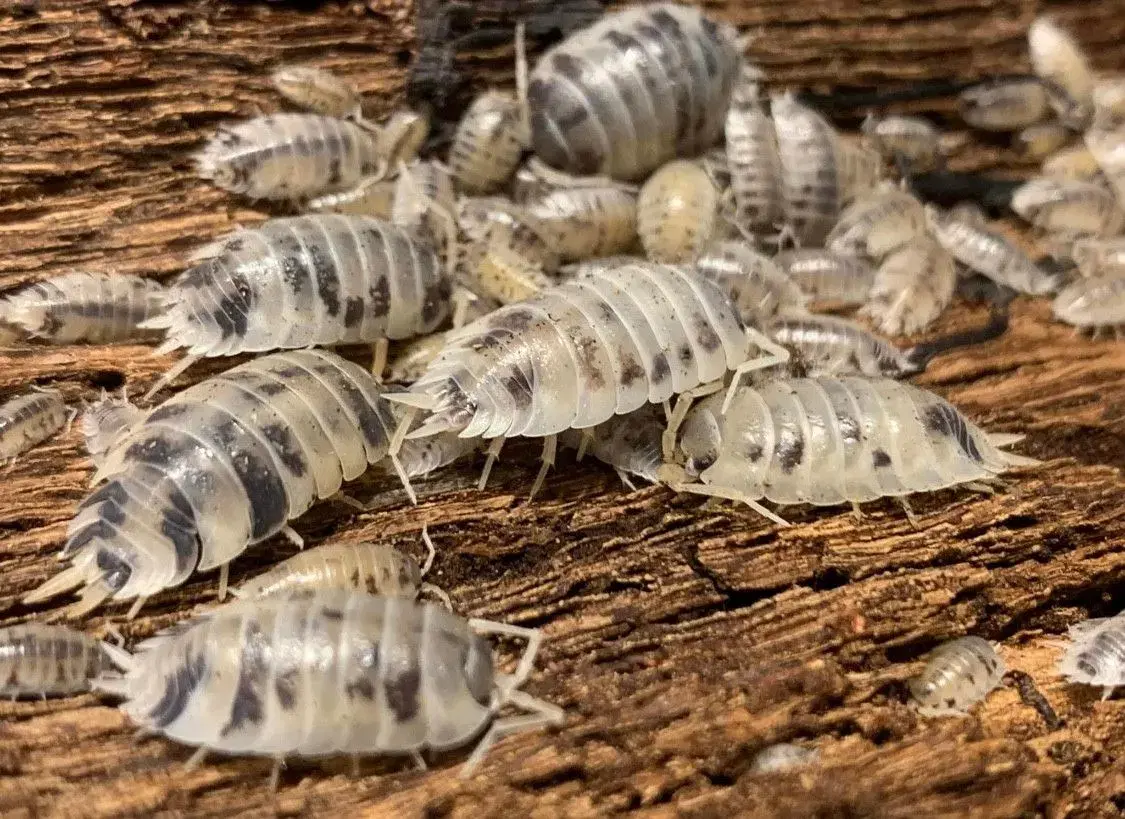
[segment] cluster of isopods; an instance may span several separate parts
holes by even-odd
[[[413,481],[484,448],[482,488],[506,438],[542,438],[544,458],[530,495],[541,489],[561,443],[613,466],[630,489],[636,477],[681,491],[742,502],[781,526],[787,522],[764,503],[839,506],[895,497],[914,521],[907,496],[956,486],[987,491],[1000,473],[1038,462],[1005,450],[1022,436],[982,430],[943,398],[905,381],[943,351],[996,337],[1007,325],[999,311],[985,327],[906,348],[820,306],[853,307],[890,336],[924,331],[945,311],[966,271],[1028,295],[1057,291],[1062,275],[1035,262],[969,206],[943,211],[911,194],[909,176],[940,165],[941,135],[921,119],[873,116],[853,139],[792,93],[767,93],[736,31],[690,7],[660,2],[625,8],[572,35],[528,67],[517,33],[517,93],[485,92],[468,108],[444,160],[420,157],[429,121],[411,110],[371,123],[355,88],[319,68],[287,65],[272,76],[279,93],[308,112],[269,114],[222,128],[196,156],[199,173],[228,191],[296,211],[217,239],[192,255],[188,269],[166,287],[120,275],[71,274],[18,291],[0,309],[7,325],[54,342],[100,342],[159,335],[158,352],[187,351],[146,400],[199,358],[268,352],[150,406],[103,394],[81,420],[96,473],[67,530],[66,568],[24,597],[32,604],[78,590],[64,616],[80,617],[108,600],[142,603],[201,571],[219,569],[219,600],[226,595],[229,565],[249,547],[280,534],[303,543],[288,523],[374,466],[397,475],[413,500]],[[232,590],[236,598],[140,644],[133,653],[60,626],[23,624],[0,636],[0,660],[9,694],[66,694],[92,688],[124,699],[123,710],[145,729],[208,752],[270,756],[418,752],[464,745],[485,728],[466,770],[503,734],[562,721],[561,710],[523,691],[542,638],[537,630],[456,616],[443,592],[422,582],[425,568],[385,544],[336,543],[309,550]],[[1069,182],[1050,176],[1021,188],[1012,206],[1053,237],[1087,275],[1116,282],[1108,237],[1122,227],[1114,191],[1125,175],[1100,148],[1122,96],[1079,77],[1080,51],[1057,27],[1040,20],[1029,38],[1039,77],[978,85],[964,93],[966,120],[988,128],[1031,126],[1052,106],[1066,130],[1089,126],[1084,138],[1106,181]],[[940,649],[910,689],[926,713],[962,712],[997,684],[1005,669],[991,645],[971,636]],[[0,407],[0,456],[9,459],[66,425],[69,412],[57,394],[42,390]],[[1063,662],[1066,675],[1095,685],[1117,685],[1124,662],[1116,619],[1084,633],[1089,645]],[[754,763],[763,772],[793,767],[816,757],[800,746],[775,746]],[[523,638],[526,646],[513,673],[500,672],[487,635]],[[371,344],[371,372],[322,347]]]

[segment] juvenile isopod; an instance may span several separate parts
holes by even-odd
[[[550,247],[565,261],[578,261],[624,253],[632,247],[637,239],[637,195],[618,187],[588,187],[559,188],[529,201],[526,206],[527,215],[537,226]]]
[[[324,69],[309,65],[289,64],[278,67],[271,75],[271,81],[280,94],[292,103],[315,113],[331,117],[358,117],[361,111],[361,100],[359,92],[351,83]]]
[[[224,126],[195,157],[198,174],[226,190],[256,199],[296,200],[353,187],[366,176],[384,173],[387,163],[386,157],[381,154],[373,131],[351,121],[311,114],[273,114]]]
[[[1040,16],[1032,23],[1028,33],[1029,55],[1035,74],[1043,80],[1047,88],[1049,101],[1064,124],[1081,130],[1088,123],[1093,111],[1094,74],[1086,56],[1074,38],[1049,18]]]
[[[716,243],[706,248],[695,261],[694,268],[699,275],[715,283],[732,298],[743,322],[747,325],[756,326],[782,310],[803,312],[810,297],[782,269],[774,260],[753,248],[745,241],[730,240]]]
[[[941,212],[935,206],[927,206],[926,214],[934,237],[956,260],[997,283],[1029,295],[1042,295],[1056,291],[1061,283],[1061,275],[1043,269],[1028,257],[1026,253],[1006,238],[986,227],[959,220]]]
[[[681,160],[676,160],[662,167],[644,183],[637,200],[637,230],[648,258],[655,262],[675,263],[688,261],[696,257],[701,249],[712,240],[719,228],[720,194],[707,173],[698,163]]]
[[[921,117],[898,115],[879,117],[869,115],[863,124],[862,131],[871,143],[886,160],[903,163],[911,171],[929,171],[937,167],[941,160],[940,131],[928,120]]]
[[[708,396],[690,408],[679,430],[676,459],[683,467],[666,466],[662,476],[674,489],[744,502],[759,513],[784,526],[785,521],[758,502],[763,499],[784,505],[804,503],[820,506],[863,503],[890,496],[904,502],[907,495],[962,485],[978,486],[1011,468],[1039,462],[1000,450],[1023,436],[985,433],[939,396],[905,382],[849,376],[772,380],[759,387],[741,385],[724,413],[721,395]]]
[[[57,344],[68,344],[81,341],[101,343],[151,336],[139,327],[162,309],[165,290],[158,282],[131,275],[75,272],[32,284],[7,297],[0,307],[0,316],[32,336]]]
[[[580,30],[542,55],[531,74],[528,92],[532,148],[550,166],[579,175],[601,174],[628,181],[640,179],[675,157],[695,157],[713,146],[720,138],[731,93],[742,62],[737,33],[732,25],[711,20],[695,8],[669,3],[636,5],[607,15],[590,27]]]
[[[182,275],[169,292],[164,312],[144,325],[167,331],[160,353],[186,347],[188,355],[156,385],[160,387],[200,357],[229,356],[237,353],[402,339],[432,332],[449,315],[451,284],[431,244],[391,224],[367,217],[325,214],[271,220],[254,229],[240,230],[214,245],[210,256]]]
[[[1125,237],[1100,238],[1087,237],[1076,240],[1072,246],[1070,256],[1084,275],[1092,277],[1104,275],[1125,275]]]
[[[81,503],[68,528],[68,540],[62,554],[72,565],[26,596],[28,601],[42,600],[81,586],[81,599],[67,610],[74,617],[92,609],[108,598],[139,600],[181,583],[194,572],[220,568],[220,596],[225,592],[228,563],[249,546],[288,530],[288,521],[304,513],[317,499],[335,496],[344,481],[352,480],[386,456],[395,418],[372,376],[356,365],[325,351],[305,350],[278,353],[248,362],[184,390],[149,413],[129,434],[111,449],[93,481],[97,488]]]
[[[336,213],[367,216],[385,219],[391,218],[395,195],[396,180],[372,176],[362,180],[354,187],[340,192],[323,195],[310,200],[305,206],[311,213]]]
[[[1125,324],[1125,270],[1114,274],[1079,278],[1061,289],[1052,302],[1052,311],[1055,317],[1082,330],[1097,333],[1104,329],[1110,329],[1116,332]]]
[[[659,468],[663,465],[662,436],[667,419],[660,408],[652,404],[647,404],[634,412],[614,417],[591,429],[566,431],[561,438],[563,445],[575,448],[582,454],[589,454],[613,468],[625,486],[636,491],[631,477],[638,477],[650,483],[657,482]]]
[[[1042,161],[1068,145],[1074,138],[1074,132],[1057,122],[1050,122],[1033,125],[1022,130],[1013,136],[1013,145],[1025,158]]]
[[[1069,640],[1058,667],[1058,673],[1070,682],[1103,687],[1103,700],[1109,698],[1116,687],[1125,684],[1125,617],[1120,614],[1113,617],[1089,619],[1071,627],[1068,634]]]
[[[0,406],[0,463],[11,463],[17,456],[53,436],[73,419],[73,411],[69,411],[58,392],[43,389],[31,392],[12,399]]]
[[[1033,226],[1046,233],[1072,238],[1079,236],[1110,236],[1118,234],[1125,225],[1125,217],[1113,193],[1104,185],[1076,180],[1065,180],[1048,177],[1041,177],[1028,181],[1015,190],[1011,199],[1010,208]]]
[[[825,239],[825,248],[837,255],[879,259],[918,236],[926,233],[927,227],[923,205],[916,197],[898,187],[884,185],[848,205],[841,213],[838,220]]]
[[[1125,202],[1125,128],[1115,123],[1106,122],[1103,116],[1096,117],[1094,123],[1084,134],[1084,142],[1102,172],[1120,201]]]
[[[144,641],[133,655],[114,648],[111,655],[124,674],[104,674],[95,681],[96,690],[124,698],[121,709],[143,729],[200,748],[192,762],[197,764],[209,751],[272,757],[275,761],[270,789],[276,788],[281,763],[286,756],[405,754],[459,747],[483,733],[461,774],[470,775],[497,738],[563,721],[561,710],[520,690],[532,670],[541,639],[539,631],[476,619],[465,620],[434,604],[334,590],[232,602]],[[511,636],[528,641],[514,674],[497,671],[488,634]],[[526,712],[512,717],[497,717],[506,705]]]
[[[735,206],[735,223],[756,234],[775,233],[783,220],[782,171],[774,122],[766,110],[759,85],[760,73],[746,66],[733,93],[725,124],[726,159]]]
[[[862,257],[841,255],[824,249],[809,248],[798,250],[785,251],[775,256],[774,261],[796,285],[814,301],[844,304],[862,304],[866,299],[874,281],[875,271],[869,262]]]
[[[931,653],[922,672],[908,682],[910,691],[920,713],[926,716],[945,716],[965,714],[973,706],[982,701],[1000,684],[1005,672],[1005,664],[991,643],[979,637],[967,636],[943,644]]]
[[[489,211],[483,237],[469,246],[459,272],[459,283],[475,294],[503,304],[510,304],[530,297],[554,284],[553,274],[557,271],[560,262],[559,257],[541,233],[537,224],[513,206]]]
[[[109,667],[101,642],[83,633],[64,626],[28,623],[0,629],[0,697],[40,697],[73,695],[89,690],[92,680]]]
[[[146,412],[130,402],[125,396],[117,397],[103,392],[100,399],[89,405],[82,415],[81,423],[87,451],[96,465],[100,466],[109,450],[129,432],[145,416]]]
[[[956,290],[958,277],[954,259],[940,244],[928,235],[919,235],[887,255],[876,270],[875,278],[861,313],[871,319],[881,331],[893,335],[917,333],[925,329],[937,319],[951,302]]]
[[[787,360],[787,353],[760,333],[742,325],[729,298],[717,286],[683,268],[628,260],[594,264],[571,279],[521,303],[508,305],[458,331],[411,390],[391,397],[427,414],[424,424],[409,434],[412,438],[456,429],[464,437],[481,437],[491,441],[485,475],[506,436],[545,437],[544,462],[531,494],[538,490],[553,459],[557,435],[565,430],[590,428],[610,419],[721,379],[730,369],[740,373]],[[756,348],[764,353],[751,359],[750,352]]]
[[[800,247],[819,247],[836,222],[845,197],[843,175],[839,160],[839,136],[829,122],[816,111],[799,103],[792,94],[773,95],[771,104],[781,164],[784,224]]]
[[[449,153],[449,167],[459,189],[467,194],[486,194],[496,192],[506,185],[516,171],[523,149],[523,138],[518,101],[512,94],[498,91],[490,91],[477,97],[463,116],[457,128]]]
[[[406,230],[417,237],[429,240],[434,246],[444,247],[447,258],[447,267],[454,268],[458,251],[455,196],[452,178],[448,169],[436,160],[400,163],[395,189],[390,219],[393,224]]]
[[[817,749],[812,749],[789,743],[780,743],[764,748],[755,755],[752,765],[752,770],[757,773],[770,773],[787,772],[808,766],[817,760],[818,754]]]
[[[1049,108],[1047,93],[1041,80],[1036,77],[1016,77],[982,81],[962,91],[958,99],[961,115],[968,125],[982,130],[1014,132],[1038,123],[1047,116]]]

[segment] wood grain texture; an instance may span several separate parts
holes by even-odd
[[[1019,300],[1009,335],[984,347],[936,362],[920,382],[944,394],[989,429],[1029,433],[1019,451],[1044,459],[994,497],[953,490],[915,499],[917,531],[892,503],[873,504],[862,522],[839,510],[788,510],[795,526],[781,531],[742,508],[711,507],[656,487],[626,494],[612,473],[564,454],[540,500],[523,502],[535,470],[535,443],[510,444],[487,492],[472,490],[477,461],[425,485],[419,509],[408,511],[394,482],[372,474],[350,490],[375,508],[360,515],[342,504],[322,503],[295,526],[311,542],[364,533],[416,551],[420,521],[427,521],[439,550],[433,578],[465,613],[544,628],[548,640],[528,690],[567,709],[567,726],[501,742],[472,781],[454,776],[464,754],[446,753],[420,773],[404,760],[368,760],[355,780],[344,762],[291,761],[276,798],[266,793],[267,762],[216,758],[190,773],[182,768],[191,751],[157,739],[138,741],[112,704],[90,695],[63,701],[0,703],[0,816],[480,816],[584,817],[631,811],[650,816],[1108,817],[1125,805],[1125,704],[1056,679],[1054,638],[1075,621],[1124,609],[1125,346],[1085,340],[1051,321],[1046,303]],[[265,74],[277,61],[313,60],[358,82],[377,114],[397,101],[412,46],[412,11],[395,0],[306,4],[27,1],[0,14],[0,283],[4,288],[76,268],[170,276],[192,246],[266,214],[192,179],[188,154],[224,119],[278,108]],[[1044,7],[1075,28],[1101,68],[1125,68],[1125,20],[1112,2],[1011,0],[729,1],[707,7],[760,34],[751,50],[777,83],[854,85],[1021,69],[1025,26]],[[92,473],[75,428],[26,455],[4,476],[0,496],[0,605],[6,622],[34,616],[17,598],[52,573],[68,520]],[[999,641],[1008,666],[1027,672],[1065,723],[1053,729],[1011,689],[1000,690],[970,718],[922,720],[906,705],[904,681],[936,643],[969,632]],[[173,362],[138,347],[20,347],[0,350],[0,389],[6,395],[33,383],[57,385],[73,403],[124,383],[138,391]],[[108,614],[134,642],[215,598],[212,573],[152,601],[135,621],[122,624],[123,607],[112,608],[87,623],[97,631]],[[756,751],[777,741],[809,742],[820,750],[820,764],[798,773],[763,776],[750,771]],[[233,565],[236,582],[293,550],[279,539],[253,549]],[[511,51],[501,48],[467,64],[480,84],[506,81]],[[982,167],[1006,158],[993,148],[965,150],[960,167]],[[942,320],[940,332],[980,321],[980,311],[963,305]],[[192,371],[197,379],[230,363],[213,361]]]

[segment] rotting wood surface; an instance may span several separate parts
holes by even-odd
[[[936,363],[922,379],[989,429],[1029,433],[1019,451],[1045,460],[993,497],[952,490],[914,500],[922,525],[915,531],[893,503],[874,504],[860,523],[844,510],[788,510],[795,526],[781,531],[742,508],[711,508],[656,487],[627,494],[610,471],[563,456],[540,500],[525,504],[538,447],[510,444],[487,492],[471,489],[478,461],[428,484],[419,507],[409,511],[392,481],[368,478],[350,491],[377,504],[361,515],[341,504],[321,503],[295,527],[312,543],[337,535],[384,537],[417,550],[419,521],[427,520],[439,550],[433,577],[465,613],[543,628],[548,639],[528,690],[567,709],[567,726],[503,741],[470,782],[455,777],[463,753],[444,754],[425,773],[397,760],[368,760],[355,780],[344,762],[291,762],[275,799],[266,792],[268,761],[217,758],[187,773],[189,750],[155,738],[136,742],[123,716],[95,696],[0,705],[0,816],[412,815],[582,817],[634,810],[646,816],[1110,816],[1125,806],[1125,703],[1056,680],[1054,639],[1073,621],[1125,609],[1121,467],[1125,465],[1125,346],[1081,339],[1050,320],[1047,303],[1020,299],[1007,337]],[[164,276],[183,267],[185,250],[262,214],[190,177],[189,152],[223,119],[278,107],[264,74],[276,60],[315,60],[356,80],[380,111],[394,103],[411,49],[411,14],[392,0],[328,4],[312,12],[280,4],[23,2],[0,12],[0,284],[7,287],[77,267]],[[709,3],[710,7],[762,32],[753,53],[777,80],[823,85],[1014,71],[1024,66],[1022,34],[1038,6],[1001,0]],[[66,525],[91,473],[76,428],[23,457],[4,477],[0,515],[3,616],[12,622],[32,615],[17,598],[53,572]],[[924,721],[905,705],[904,681],[937,642],[969,632],[1000,641],[1007,664],[1028,674],[1065,723],[1054,729],[1012,689],[999,690],[971,718]],[[137,392],[172,363],[137,347],[23,347],[0,351],[0,385],[5,395],[34,383],[58,385],[72,403],[124,382]],[[1125,68],[1125,22],[1116,3],[1076,1],[1051,5],[1090,47],[1101,68]],[[122,631],[134,642],[215,598],[212,573],[154,600]],[[778,740],[811,743],[821,751],[819,764],[800,773],[762,776],[749,771],[755,752]],[[235,582],[293,550],[279,538],[250,551],[232,567]],[[474,67],[498,82],[511,56],[497,51]],[[982,313],[961,305],[938,330],[979,322]],[[957,157],[961,168],[994,163],[1001,153],[993,149]],[[199,378],[225,365],[214,361],[193,370]]]

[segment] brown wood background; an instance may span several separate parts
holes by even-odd
[[[1112,614],[1125,607],[1121,466],[1125,465],[1125,348],[1113,341],[1091,342],[1050,321],[1047,303],[1020,299],[1005,339],[938,363],[921,379],[991,429],[1029,433],[1019,450],[1046,460],[993,498],[952,490],[914,500],[923,524],[915,532],[893,504],[875,504],[860,524],[842,510],[789,510],[795,526],[782,532],[742,508],[710,508],[656,487],[628,495],[610,471],[565,457],[535,505],[522,501],[534,473],[534,446],[510,446],[488,492],[471,489],[475,463],[429,484],[419,509],[408,511],[390,482],[368,480],[352,491],[379,504],[370,514],[324,503],[295,526],[312,543],[342,532],[384,534],[412,549],[425,519],[440,549],[433,578],[466,613],[544,628],[548,641],[528,690],[566,708],[568,725],[500,743],[471,782],[455,778],[463,754],[448,754],[421,774],[400,760],[369,760],[356,780],[344,764],[292,762],[275,799],[266,792],[267,762],[216,758],[189,774],[181,766],[191,752],[159,739],[138,741],[114,706],[95,697],[0,705],[0,816],[298,815],[583,817],[633,811],[646,816],[1111,817],[1125,807],[1125,703],[1056,680],[1053,639],[1081,617]],[[191,178],[187,156],[220,121],[279,107],[265,74],[277,61],[314,60],[357,81],[379,112],[396,103],[412,48],[411,10],[396,0],[324,3],[312,11],[280,3],[19,0],[0,9],[0,281],[4,288],[75,268],[168,275],[182,268],[187,249],[263,214]],[[752,52],[776,82],[823,86],[1014,71],[1025,67],[1023,33],[1037,11],[1052,10],[1078,33],[1102,68],[1125,69],[1125,21],[1120,0],[804,0],[708,2],[713,11],[760,33]],[[23,457],[0,481],[0,602],[6,622],[31,616],[17,598],[53,572],[67,521],[91,473],[75,429]],[[999,690],[970,718],[924,721],[906,706],[903,683],[934,644],[969,632],[1000,641],[1007,664],[1028,673],[1066,724],[1051,727],[1012,690]],[[0,387],[5,395],[33,383],[58,385],[73,402],[126,382],[137,391],[172,362],[136,348],[23,347],[0,350]],[[215,599],[214,574],[153,600],[123,631],[134,641]],[[779,740],[812,743],[821,763],[798,774],[760,776],[748,770],[756,751]],[[279,539],[256,548],[233,564],[235,581],[293,550]],[[468,63],[483,83],[508,81],[509,52],[501,49]],[[992,146],[966,151],[954,164],[968,169],[1002,162],[1005,153]],[[943,330],[981,318],[964,305],[943,320]]]

